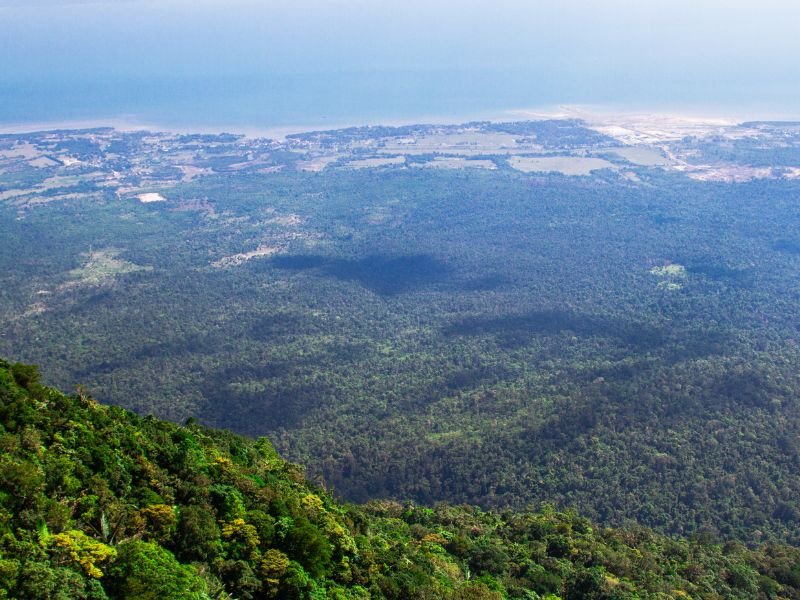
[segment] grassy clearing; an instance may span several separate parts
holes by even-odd
[[[68,273],[74,284],[98,285],[106,282],[120,275],[140,271],[151,271],[153,267],[138,265],[116,257],[123,251],[119,249],[105,249],[88,253],[86,262],[82,267],[72,270]]]
[[[587,157],[560,156],[538,157],[512,156],[508,160],[511,167],[526,173],[533,172],[558,172],[570,176],[581,176],[590,175],[593,171],[603,169],[619,169],[616,165],[604,159]]]
[[[501,133],[487,133],[475,131],[447,134],[437,133],[414,138],[392,139],[386,140],[379,152],[383,154],[421,155],[435,153],[464,156],[510,154],[524,152],[540,152],[545,149],[540,145],[528,142],[521,143],[517,136]]]
[[[683,265],[677,264],[671,264],[658,267],[653,267],[650,271],[651,274],[661,277],[686,277],[686,269]]]
[[[20,159],[18,158],[27,159],[33,159],[42,154],[42,152],[29,142],[19,142],[12,147],[7,149],[0,149],[0,158]]]
[[[330,164],[340,159],[340,155],[336,154],[335,155],[325,156],[319,156],[308,160],[300,161],[296,163],[298,170],[306,172],[318,172],[322,171]]]
[[[658,283],[658,287],[670,291],[676,291],[682,289],[683,285],[679,282],[683,280],[687,277],[686,267],[677,263],[654,267],[650,271],[651,274],[661,279]]]
[[[260,244],[255,250],[223,257],[211,263],[212,266],[218,268],[225,268],[240,265],[254,258],[269,257],[284,250],[282,246],[273,246],[266,244]]]
[[[353,169],[372,168],[385,166],[398,165],[404,164],[406,160],[404,156],[395,156],[393,157],[388,157],[384,158],[380,157],[363,159],[350,161],[345,167]]]
[[[422,165],[427,168],[442,168],[453,169],[476,168],[487,169],[492,170],[497,168],[493,161],[485,159],[469,159],[458,157],[452,157],[448,158],[442,157],[437,157],[432,161],[427,162]]]
[[[658,150],[651,147],[633,146],[626,147],[614,148],[613,153],[623,158],[631,163],[642,166],[667,166],[671,161]]]

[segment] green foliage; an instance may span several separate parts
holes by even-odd
[[[204,505],[189,505],[181,508],[174,546],[179,550],[177,556],[184,562],[205,562],[210,563],[222,553],[221,534],[212,508]]]
[[[51,536],[40,536],[40,544],[43,540],[46,546],[51,548],[58,562],[58,555],[64,554],[73,562],[78,564],[89,577],[99,579],[104,575],[99,565],[113,560],[117,554],[115,549],[93,539],[80,530],[70,530]]]
[[[295,172],[286,148],[269,152],[280,172],[226,169],[232,158],[218,138],[199,138],[186,150],[222,173],[160,186],[171,201],[146,205],[107,196],[43,203],[24,209],[0,204],[0,323],[0,353],[46,366],[47,381],[68,389],[78,380],[107,402],[181,422],[190,416],[249,435],[269,435],[284,456],[308,465],[313,474],[352,502],[385,496],[428,504],[443,500],[518,509],[544,501],[575,508],[602,525],[622,525],[630,518],[673,536],[709,529],[720,538],[800,543],[800,408],[799,296],[794,291],[800,248],[797,180],[763,180],[733,185],[701,182],[657,169],[636,169],[640,184],[605,172],[586,177],[410,168],[353,171],[330,169],[321,174]],[[215,477],[215,490],[200,503],[226,512],[225,521],[248,517],[191,427],[163,445],[180,478]],[[77,494],[82,475],[48,459],[46,469],[2,465],[20,512],[43,480],[68,496]],[[797,147],[764,148],[764,139],[746,137],[721,144],[707,140],[683,141],[710,161],[744,156],[760,163],[796,165]],[[555,153],[605,141],[577,123],[502,124],[503,132],[536,138]],[[125,263],[151,267],[151,271],[119,272],[94,283],[69,278],[90,253],[115,248]],[[257,452],[264,463],[254,485],[270,484],[284,469],[268,444],[228,448],[235,465]],[[125,496],[138,506],[173,503],[184,491],[164,483]],[[264,243],[280,252],[227,267],[213,266],[220,259],[252,251]],[[115,135],[122,163],[137,155],[141,135]],[[14,365],[10,377],[36,395],[39,381],[25,365]],[[383,130],[324,133],[327,148]],[[67,419],[58,445],[91,434]],[[133,473],[110,470],[109,490],[119,494]],[[39,174],[1,173],[4,190]],[[23,436],[2,443],[36,444]]]
[[[169,551],[154,543],[138,541],[128,541],[120,544],[118,548],[118,556],[110,570],[108,589],[113,596],[134,600],[203,600],[207,598],[205,583],[193,567],[180,564]]]
[[[613,529],[596,527],[580,516],[546,507],[540,512],[485,512],[475,507],[446,505],[420,506],[380,500],[363,506],[342,505],[298,476],[297,467],[283,461],[265,440],[252,440],[190,424],[187,428],[98,404],[81,394],[70,397],[36,384],[36,371],[22,368],[28,378],[14,378],[11,365],[0,360],[0,422],[5,469],[0,480],[0,510],[5,528],[0,540],[0,598],[154,599],[260,598],[363,600],[420,598],[461,600],[540,599],[729,598],[800,599],[800,549],[772,544],[750,549],[739,543],[717,544],[711,536],[697,535],[692,541],[668,538],[643,528]],[[75,479],[76,485],[63,485],[66,477]]]

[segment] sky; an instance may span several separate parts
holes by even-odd
[[[418,0],[96,0],[0,0],[0,104],[0,121],[38,119],[76,109],[83,116],[112,112],[157,116],[160,104],[166,113],[183,112],[213,117],[227,110],[250,120],[260,114],[254,107],[266,107],[284,118],[318,117],[326,112],[375,117],[384,107],[392,116],[407,111],[473,110],[566,104],[747,110],[789,115],[800,100],[800,5],[784,0],[741,1],[577,0],[422,1]]]

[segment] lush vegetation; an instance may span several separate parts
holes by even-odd
[[[390,498],[430,504],[440,500],[519,509],[546,500],[608,526],[634,521],[676,536],[710,532],[725,540],[800,542],[800,336],[799,180],[759,180],[736,184],[698,182],[676,172],[631,167],[639,181],[606,170],[587,177],[518,173],[496,156],[496,171],[389,167],[356,171],[332,168],[321,173],[234,171],[237,158],[201,148],[215,136],[190,140],[201,161],[218,173],[160,188],[169,201],[144,204],[95,185],[94,195],[36,204],[22,211],[5,203],[0,208],[0,354],[43,366],[48,382],[64,389],[80,381],[100,400],[180,422],[188,417],[253,436],[268,435],[282,454],[309,467],[311,476],[351,501]],[[497,126],[553,147],[586,143],[586,130],[570,123]],[[20,178],[47,175],[32,168],[3,176],[4,187],[24,186]],[[137,136],[131,135],[118,160],[138,156]],[[362,128],[341,134],[347,139],[367,140],[372,131]],[[725,151],[744,151],[739,141]],[[319,144],[337,146],[330,135]]]
[[[70,397],[41,385],[35,367],[0,362],[0,598],[140,599],[263,598],[357,599],[380,598],[449,598],[465,600],[512,598],[626,599],[641,598],[800,598],[800,549],[770,544],[751,551],[739,543],[718,544],[706,534],[690,541],[670,539],[639,527],[617,530],[597,527],[573,513],[560,513],[550,508],[537,512],[496,514],[465,506],[438,505],[430,508],[385,501],[356,506],[338,504],[327,492],[304,481],[300,468],[281,459],[266,438],[255,440],[191,424],[181,426],[99,404],[81,391]]]

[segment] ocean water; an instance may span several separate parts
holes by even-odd
[[[483,0],[381,0],[295,0],[288,2],[249,0],[0,0],[0,130],[18,124],[125,123],[198,130],[255,130],[297,125],[320,126],[375,122],[460,121],[483,116],[502,117],[512,110],[571,105],[589,105],[618,110],[690,112],[711,116],[739,114],[752,118],[800,116],[800,36],[796,35],[800,8],[787,0],[697,2],[693,0],[654,2],[562,0],[496,0],[491,7]]]
[[[300,124],[320,125],[356,122],[395,121],[431,116],[442,118],[475,114],[543,103],[554,99],[523,80],[505,74],[481,74],[479,85],[469,73],[367,73],[263,74],[251,77],[193,77],[98,79],[17,83],[0,87],[0,123],[24,123],[111,120],[200,128],[219,126],[261,128]]]
[[[12,85],[0,85],[0,123],[9,124],[108,121],[188,128],[260,129],[295,125],[332,126],[343,124],[427,120],[448,121],[495,116],[510,110],[577,101],[582,97],[578,90],[551,89],[546,79],[537,81],[526,73],[453,71],[405,72],[365,72],[289,74],[281,73],[231,77],[172,77],[111,79],[107,78],[17,82]]]
[[[514,119],[525,109],[551,111],[560,105],[589,105],[617,110],[688,111],[712,116],[733,113],[755,118],[789,115],[793,93],[776,90],[771,94],[732,87],[715,97],[700,89],[696,94],[668,81],[643,87],[638,80],[611,86],[596,75],[562,77],[558,72],[490,71],[451,70],[447,71],[379,71],[290,74],[280,73],[230,77],[188,77],[180,76],[146,78],[78,77],[0,82],[0,129],[13,130],[85,124],[137,125],[179,130],[253,132],[294,126],[328,128],[351,124],[417,122],[461,122],[476,119]]]

